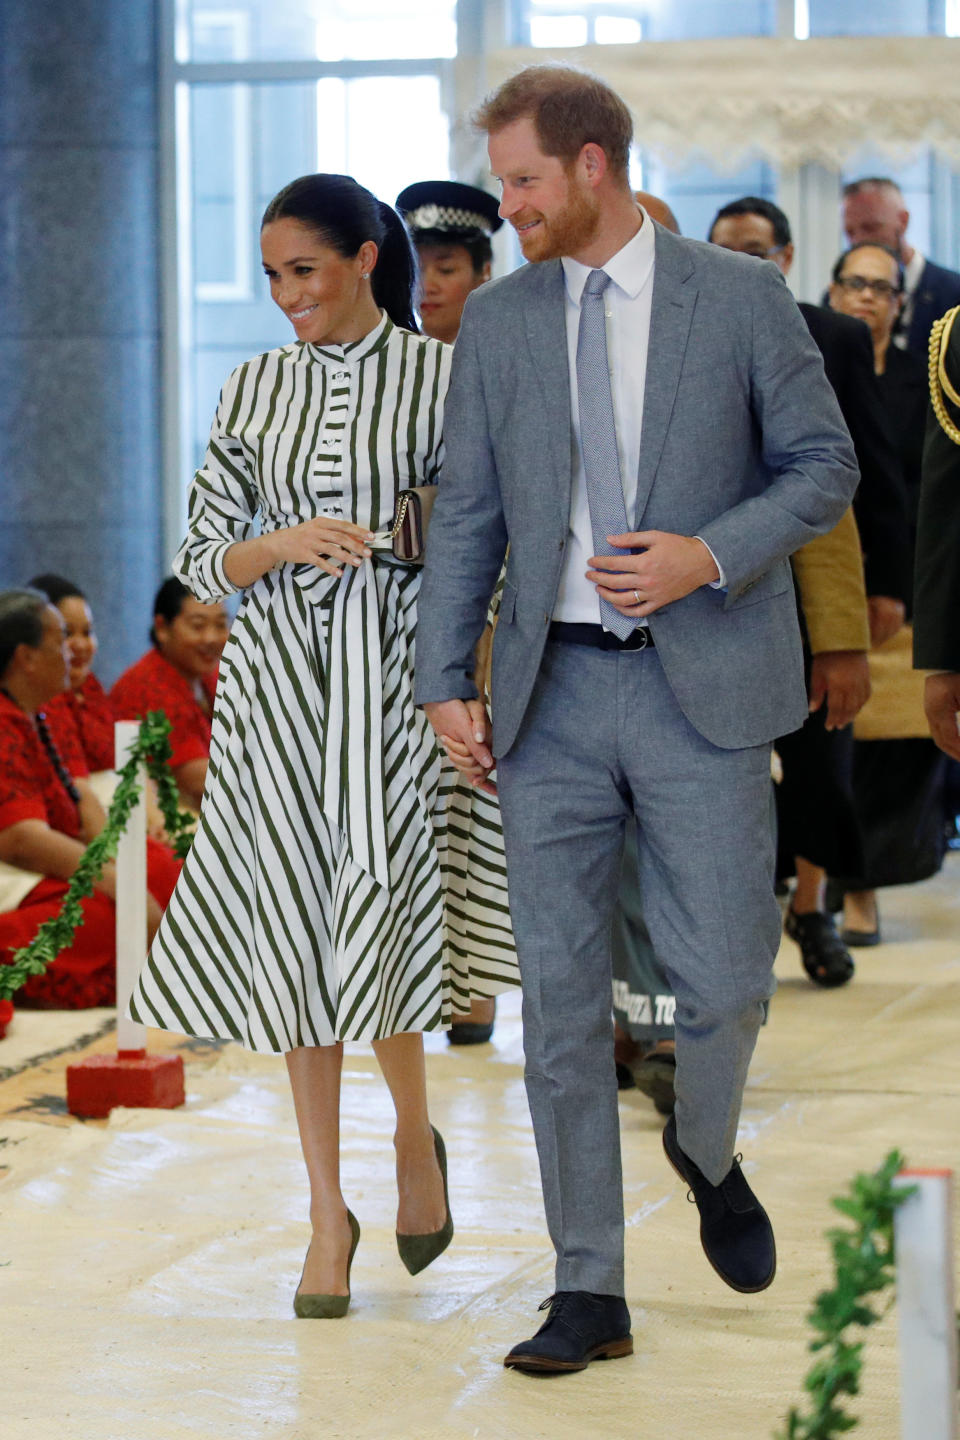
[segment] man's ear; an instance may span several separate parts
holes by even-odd
[[[609,168],[607,156],[603,148],[594,142],[589,142],[582,147],[578,160],[578,164],[581,168],[585,178],[590,186],[597,186],[606,174]]]

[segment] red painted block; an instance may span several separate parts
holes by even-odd
[[[94,1055],[67,1067],[67,1106],[70,1113],[83,1118],[104,1118],[114,1107],[147,1108],[176,1108],[185,1102],[183,1061],[180,1055],[153,1056],[143,1051],[127,1051],[112,1055]]]

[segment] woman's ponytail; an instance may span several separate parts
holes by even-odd
[[[384,233],[372,279],[373,294],[376,303],[384,309],[394,324],[401,328],[420,333],[413,307],[417,274],[416,257],[406,229],[397,211],[383,201],[379,201],[378,205]]]

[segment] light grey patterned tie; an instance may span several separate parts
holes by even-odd
[[[604,292],[611,279],[603,270],[593,269],[588,276],[581,299],[576,366],[581,447],[595,555],[625,554],[607,542],[606,535],[626,533],[628,526],[619,461],[606,340]],[[636,627],[636,620],[623,615],[607,602],[600,600],[600,617],[603,625],[621,639],[627,638]]]

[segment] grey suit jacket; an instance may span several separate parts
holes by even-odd
[[[725,572],[726,592],[704,587],[653,615],[650,622],[667,679],[687,720],[712,743],[727,749],[760,744],[801,726],[807,713],[800,640],[788,555],[836,523],[850,502],[859,478],[853,449],[819,353],[793,299],[773,264],[675,236],[657,225],[649,353],[643,408],[636,527],[702,536]],[[562,265],[557,261],[528,266],[475,292],[469,299],[455,351],[445,422],[446,459],[433,513],[419,606],[415,690],[417,703],[475,696],[472,653],[507,546],[511,548],[493,655],[494,754],[503,756],[516,738],[532,693],[552,617],[568,532],[572,478],[572,439]]]

